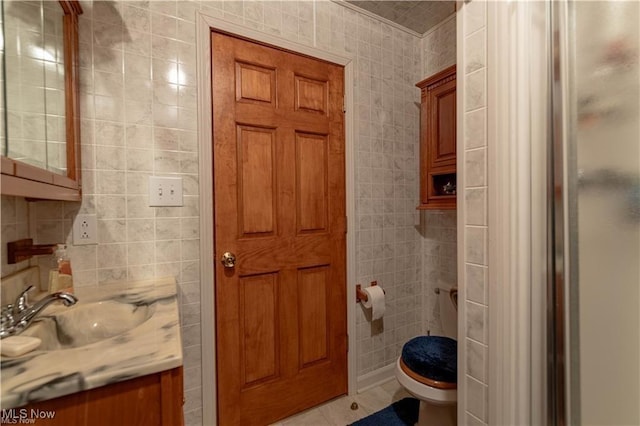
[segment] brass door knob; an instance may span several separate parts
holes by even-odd
[[[221,262],[225,268],[231,268],[235,267],[236,259],[236,255],[230,252],[226,252],[222,255]]]

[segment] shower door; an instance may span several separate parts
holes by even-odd
[[[551,310],[549,401],[552,424],[615,425],[640,425],[640,102],[639,39],[640,3],[635,1],[560,1],[553,4],[554,93],[553,172],[554,234],[549,306]]]

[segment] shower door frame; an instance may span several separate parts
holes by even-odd
[[[548,348],[547,352],[548,366],[547,421],[549,425],[559,425],[580,424],[579,414],[572,409],[572,401],[579,399],[579,388],[570,386],[579,370],[578,334],[569,327],[572,310],[569,300],[577,300],[577,294],[571,294],[571,289],[578,290],[575,284],[577,268],[575,254],[577,254],[577,241],[570,238],[570,234],[575,233],[568,212],[577,210],[577,198],[569,196],[569,188],[575,187],[575,182],[570,181],[570,176],[577,176],[575,168],[575,153],[567,142],[576,134],[572,124],[575,120],[575,110],[569,101],[573,96],[570,81],[573,70],[573,61],[570,57],[568,21],[572,6],[568,0],[557,0],[552,3],[550,16],[551,52],[552,63],[550,67],[551,89],[551,101],[550,110],[552,122],[548,146],[550,154],[549,181],[549,230],[548,259],[549,271],[547,285],[547,316]],[[575,343],[573,348],[569,342]]]
[[[594,167],[581,162],[579,152],[588,151],[589,145],[581,139],[587,131],[579,124],[580,100],[584,94],[580,81],[585,72],[581,65],[581,58],[588,57],[589,53],[580,43],[579,32],[581,26],[580,15],[585,13],[577,0],[553,0],[550,17],[550,33],[552,37],[550,56],[552,61],[550,69],[552,102],[550,107],[553,122],[548,146],[551,154],[549,183],[550,219],[549,227],[552,231],[549,248],[548,311],[547,323],[548,341],[548,415],[547,424],[560,426],[594,422],[593,418],[585,419],[595,396],[588,391],[594,388],[586,376],[593,369],[593,361],[590,357],[590,345],[589,336],[594,334],[588,327],[588,318],[596,315],[600,318],[602,307],[595,315],[588,303],[590,298],[589,291],[594,282],[588,271],[584,266],[589,255],[588,238],[578,238],[586,229],[583,221],[588,211],[582,206],[583,217],[579,207],[584,187],[580,184],[582,171],[588,183],[589,167]],[[607,306],[607,302],[598,297],[598,306]],[[613,266],[604,259],[601,268]],[[617,331],[610,323],[605,328]],[[610,383],[620,384],[615,380],[607,377]],[[608,347],[609,352],[621,349]],[[607,30],[598,28],[603,36]],[[625,411],[618,405],[615,411]],[[593,15],[599,20],[604,18],[600,15]],[[582,283],[579,273],[584,273]],[[584,257],[580,263],[579,258],[582,253]],[[630,376],[626,369],[623,374]],[[597,346],[603,345],[599,339]],[[585,312],[579,312],[585,306]]]

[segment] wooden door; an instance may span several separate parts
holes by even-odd
[[[220,425],[268,424],[347,392],[345,161],[343,102],[344,80],[343,67],[213,32],[212,43],[215,249],[218,419]],[[236,255],[235,267],[224,267],[220,261],[225,251]]]

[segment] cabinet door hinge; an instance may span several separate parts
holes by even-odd
[[[346,351],[349,352],[349,336],[347,333],[346,338]]]
[[[345,216],[345,234],[348,233],[348,216]]]

